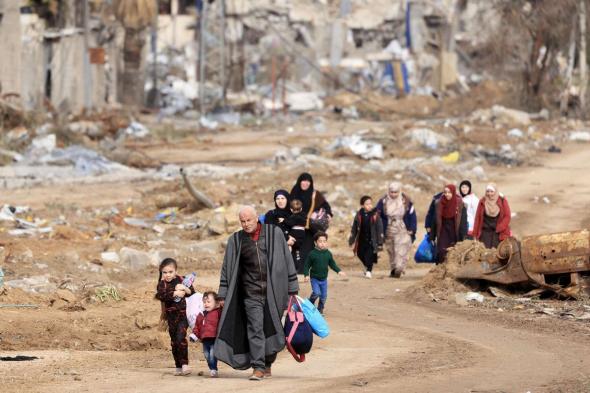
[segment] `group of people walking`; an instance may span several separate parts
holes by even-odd
[[[446,185],[441,193],[436,194],[432,200],[425,221],[425,228],[431,239],[436,243],[437,257],[437,263],[444,263],[447,254],[447,250],[458,242],[468,239],[477,240],[483,243],[486,248],[496,248],[501,241],[511,236],[510,224],[511,214],[509,205],[505,197],[499,192],[496,184],[490,183],[486,186],[485,196],[480,199],[473,193],[471,181],[465,180],[460,183],[458,194],[455,185],[451,184]]]
[[[496,248],[499,242],[510,236],[510,208],[506,199],[498,190],[497,184],[491,183],[486,186],[484,197],[480,199],[474,194],[470,180],[464,180],[457,186],[453,184],[446,185],[442,191],[434,195],[425,218],[425,228],[430,238],[436,245],[436,262],[441,263],[445,261],[448,248],[465,239],[472,239],[480,241],[488,248]],[[388,187],[387,192],[375,202],[371,196],[365,195],[360,198],[360,208],[354,217],[348,241],[354,253],[363,264],[365,278],[371,278],[373,267],[381,250],[385,249],[388,256],[391,277],[399,278],[404,272],[411,254],[412,245],[416,238],[417,226],[417,217],[413,202],[409,195],[402,190],[402,185],[398,182],[392,182]],[[275,209],[268,211],[263,219],[265,223],[280,226],[290,246],[297,272],[302,273],[306,257],[314,247],[313,237],[316,230],[313,225],[313,216],[321,211],[330,222],[332,215],[331,207],[322,194],[314,188],[313,177],[308,173],[301,173],[290,193],[285,190],[275,191]]]
[[[271,367],[277,355],[286,345],[281,319],[291,297],[299,293],[298,274],[304,274],[306,282],[311,281],[312,293],[309,300],[314,303],[319,299],[318,310],[323,313],[327,297],[329,268],[344,276],[328,248],[328,229],[333,215],[330,205],[322,193],[315,189],[311,174],[302,172],[290,192],[283,189],[274,192],[275,208],[260,217],[251,205],[240,209],[239,218],[242,229],[232,234],[228,240],[221,272],[218,293],[206,292],[203,298],[204,312],[198,316],[191,340],[201,341],[211,377],[217,377],[217,359],[236,369],[252,368],[251,380],[257,381],[272,377]],[[511,235],[510,224],[511,213],[507,200],[493,183],[487,184],[484,198],[478,199],[473,192],[471,183],[465,179],[458,187],[450,183],[432,198],[425,220],[426,231],[438,248],[437,263],[444,263],[448,248],[465,239],[480,240],[487,248],[497,247],[500,242]],[[404,272],[416,237],[417,217],[413,202],[399,182],[391,182],[386,193],[374,203],[372,196],[365,195],[360,198],[360,208],[354,217],[348,242],[354,253],[362,263],[365,277],[370,278],[379,253],[385,247],[389,260],[391,277],[400,278]],[[166,259],[160,265],[156,298],[162,302],[162,318],[167,321],[176,368],[175,375],[189,375],[187,334],[186,298],[195,292],[193,286],[183,284],[183,277],[177,274],[177,263],[172,259]]]

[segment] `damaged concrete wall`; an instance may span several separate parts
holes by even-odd
[[[46,66],[48,53],[43,49],[43,33],[44,27],[40,22],[38,16],[33,14],[21,15],[22,43],[22,49],[21,54],[22,64],[21,73],[22,81],[20,94],[22,98],[22,103],[25,108],[29,110],[41,107],[44,103],[45,95]]]
[[[14,92],[21,94],[21,60],[20,56],[21,50],[21,39],[20,8],[20,0],[0,0],[0,12],[3,16],[0,20],[0,53],[2,56],[2,61],[0,61],[0,73],[1,93]]]

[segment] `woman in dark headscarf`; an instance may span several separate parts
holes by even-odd
[[[290,193],[290,201],[297,199],[301,201],[303,206],[303,211],[307,217],[305,239],[299,253],[300,257],[299,260],[295,260],[296,269],[299,274],[303,274],[303,268],[305,260],[314,247],[313,234],[310,224],[312,213],[319,212],[322,208],[330,221],[333,215],[329,204],[321,192],[315,190],[312,176],[308,173],[302,173],[298,178]]]
[[[296,183],[293,187],[290,194],[290,200],[299,199],[303,205],[303,211],[310,217],[313,212],[317,212],[322,208],[331,218],[332,214],[331,207],[324,197],[321,192],[315,190],[312,176],[308,173],[302,173],[298,178]]]
[[[463,202],[461,198],[458,194],[454,185],[450,184],[445,186],[443,194],[435,203],[436,218],[435,223],[436,227],[431,231],[435,236],[437,247],[438,263],[444,263],[448,248],[465,239],[467,232],[467,213]]]
[[[265,224],[269,224],[278,226],[285,235],[286,240],[288,237],[288,229],[285,224],[285,220],[291,215],[291,211],[289,207],[289,194],[287,190],[281,189],[274,192],[275,209],[270,210],[266,213],[265,218]]]

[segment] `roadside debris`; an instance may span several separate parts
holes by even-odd
[[[342,149],[346,149],[350,151],[355,155],[359,156],[366,160],[375,159],[383,159],[383,147],[380,143],[370,142],[363,140],[361,135],[355,134],[355,135],[339,137],[331,144],[328,146],[328,150],[334,151]]]
[[[185,185],[190,194],[199,202],[201,203],[206,207],[212,209],[216,207],[213,201],[203,193],[195,188],[191,183],[188,177],[184,168],[180,168],[180,173],[183,179]]]
[[[590,132],[588,131],[575,131],[570,133],[569,138],[570,141],[583,142],[590,142]]]
[[[536,287],[552,291],[561,296],[575,298],[590,295],[590,281],[588,277],[590,270],[590,232],[586,230],[567,232],[526,237],[519,241],[514,238],[509,238],[500,243],[498,249],[479,250],[476,242],[465,243],[466,248],[459,244],[450,250],[451,255],[448,260],[454,266],[447,271],[454,277],[463,280],[469,280],[478,279],[507,285],[527,283]]]

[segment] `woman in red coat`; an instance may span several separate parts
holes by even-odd
[[[437,264],[445,262],[448,248],[453,247],[455,244],[464,240],[467,234],[468,225],[466,209],[462,200],[458,194],[454,185],[450,184],[445,187],[442,195],[435,203],[436,220],[430,235],[434,235],[433,241],[436,241],[437,248]]]
[[[505,197],[500,194],[495,183],[489,183],[486,188],[486,194],[479,202],[475,219],[473,234],[474,238],[484,243],[486,248],[497,248],[500,242],[511,236],[510,223],[511,217],[511,213],[509,205]]]

